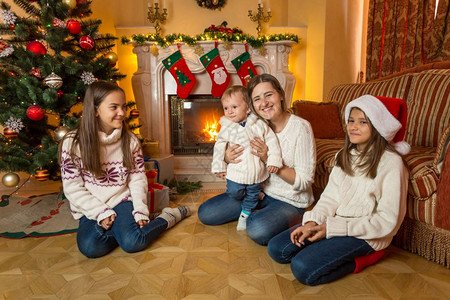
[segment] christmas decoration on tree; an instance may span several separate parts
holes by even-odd
[[[20,178],[18,174],[11,172],[9,172],[2,177],[2,184],[7,187],[13,187],[18,185],[20,181]]]
[[[9,175],[1,180],[3,185],[14,186],[19,182],[16,172],[25,172],[39,179],[56,179],[59,175],[59,167],[57,157],[58,143],[67,132],[75,128],[80,117],[80,110],[72,109],[82,103],[87,86],[96,80],[105,80],[115,82],[123,77],[104,54],[112,52],[116,38],[110,34],[99,34],[100,20],[89,19],[91,2],[82,0],[42,0],[38,1],[22,0],[12,0],[22,12],[13,12],[10,5],[2,0],[0,4],[0,86],[0,124],[5,128],[0,136],[0,171]]]
[[[212,88],[211,93],[213,97],[221,97],[224,92],[228,86],[230,81],[230,77],[225,67],[221,58],[217,46],[216,42],[216,47],[206,54],[200,57],[200,61],[203,65],[211,78],[212,82]]]
[[[196,82],[196,80],[194,76],[189,69],[184,58],[183,57],[180,51],[180,45],[178,45],[179,50],[175,52],[168,57],[162,61],[164,66],[172,75],[175,79],[177,84],[177,96],[183,99],[186,99],[189,95]]]
[[[245,49],[246,51],[234,59],[233,58],[232,63],[235,67],[238,75],[241,80],[243,86],[247,86],[247,84],[256,74],[257,76],[257,72],[252,62],[251,63],[250,55],[248,51],[247,45],[246,44]]]

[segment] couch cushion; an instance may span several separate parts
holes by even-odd
[[[408,74],[390,79],[358,84],[346,84],[335,86],[328,95],[327,101],[337,102],[339,104],[341,120],[343,122],[343,118],[345,107],[349,102],[363,95],[368,94],[378,96],[396,98],[407,100],[407,94],[414,74]]]
[[[306,120],[311,124],[315,138],[344,138],[345,136],[343,129],[342,129],[338,105],[336,103],[328,102],[322,102],[302,101],[298,100],[294,102],[292,107],[296,115]]]
[[[412,82],[411,89],[407,100],[408,110],[408,122],[405,140],[414,146],[436,147],[443,132],[450,122],[450,107],[449,103],[450,93],[450,70],[431,70],[416,74]]]
[[[408,193],[417,200],[427,200],[431,195],[437,191],[437,187],[439,180],[438,172],[433,166],[434,157],[435,157],[436,148],[430,147],[412,147],[410,153],[405,156],[405,159],[408,165],[410,173],[410,181],[408,187]]]

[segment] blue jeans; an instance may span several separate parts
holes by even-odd
[[[248,217],[247,221],[246,230],[249,237],[258,244],[267,245],[270,239],[282,231],[300,222],[303,215],[304,209],[295,207],[285,202],[278,200],[266,195],[263,200],[258,202],[257,210]],[[215,226],[238,220],[241,210],[241,202],[229,197],[224,193],[214,197],[201,204],[198,210],[198,215],[199,219],[203,224]]]
[[[131,253],[140,251],[144,249],[162,232],[168,227],[168,222],[161,218],[157,218],[149,222],[146,226],[139,228],[132,214],[133,207],[132,202],[127,201],[121,203],[114,208],[116,215],[115,221],[110,229],[106,230],[97,224],[96,220],[90,220],[84,216],[80,219],[77,234],[77,244],[79,249],[82,254],[89,258],[96,258],[106,255],[119,245],[125,252]]]
[[[232,198],[238,201],[242,201],[241,206],[242,210],[250,213],[254,211],[257,206],[259,199],[259,195],[262,190],[261,183],[253,184],[241,184],[227,179],[227,195]]]
[[[291,242],[290,237],[290,232],[301,224],[286,230],[271,239],[268,245],[268,252],[271,257],[279,263],[291,263],[291,269],[297,280],[306,285],[311,286],[331,282],[353,272],[355,268],[355,258],[366,255],[374,251],[374,250],[366,241],[352,237],[335,237],[328,239],[324,239],[312,243],[306,240],[304,246],[300,248]]]

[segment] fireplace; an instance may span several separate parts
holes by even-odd
[[[212,154],[215,138],[220,128],[219,120],[223,113],[222,107],[220,99],[212,97],[209,95],[194,95],[190,96],[186,99],[182,99],[175,95],[169,95],[170,103],[171,136],[172,154],[178,155]]]
[[[182,168],[184,164],[194,168],[202,167],[204,173],[210,174],[210,162],[212,155],[213,142],[205,141],[199,133],[197,122],[197,114],[190,114],[186,108],[190,105],[197,110],[197,104],[202,105],[208,102],[208,106],[215,102],[217,106],[213,111],[220,111],[217,118],[223,114],[219,99],[213,101],[203,99],[212,99],[211,92],[211,79],[199,60],[200,56],[212,50],[215,46],[215,41],[200,41],[194,46],[182,44],[180,50],[190,70],[196,78],[197,83],[188,99],[179,99],[173,100],[173,96],[177,94],[177,86],[175,80],[162,64],[162,60],[179,49],[175,44],[165,48],[159,47],[156,43],[148,42],[141,44],[135,44],[133,51],[137,56],[137,69],[132,78],[132,83],[135,100],[140,111],[140,119],[142,126],[139,131],[144,138],[158,141],[160,146],[159,153],[174,155],[175,174],[177,174],[177,168]],[[291,46],[296,43],[292,41],[277,41],[275,42],[267,42],[262,49],[248,47],[251,59],[258,73],[268,73],[276,76],[285,91],[286,99],[290,104],[295,83],[295,78],[288,68]],[[245,51],[245,43],[239,42],[231,42],[227,43],[219,42],[218,49],[222,60],[231,78],[230,86],[242,84],[231,61]],[[173,110],[178,110],[182,115],[181,123],[178,114],[176,121],[172,119]],[[191,127],[196,127],[196,133],[191,133]],[[190,177],[190,179],[206,181],[210,179],[199,179]],[[178,104],[183,106],[172,105],[172,101]],[[174,133],[172,129],[177,129]]]

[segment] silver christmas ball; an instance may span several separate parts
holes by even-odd
[[[57,89],[61,87],[63,83],[63,82],[62,78],[53,72],[51,74],[44,78],[44,84],[51,88]]]
[[[18,174],[10,172],[10,173],[5,174],[2,178],[2,184],[7,187],[14,187],[18,185],[20,181],[20,178]]]
[[[57,142],[61,141],[68,132],[70,130],[65,126],[59,126],[54,132],[54,138]]]

